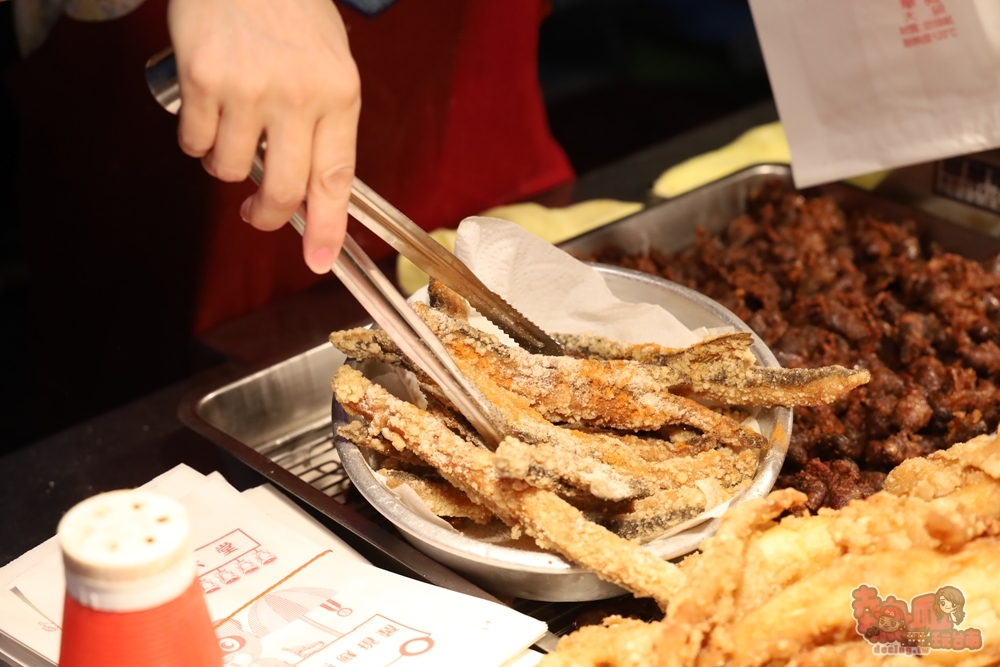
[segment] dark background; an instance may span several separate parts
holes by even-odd
[[[177,284],[151,284],[150,273],[128,262],[130,242],[163,247],[163,261],[189,265],[199,259],[191,238],[154,238],[137,225],[132,239],[109,238],[97,232],[52,241],[53,247],[33,247],[48,241],[25,224],[45,224],[24,214],[42,209],[52,216],[75,216],[70,204],[60,209],[58,183],[49,188],[53,202],[17,201],[18,159],[57,159],[56,146],[50,155],[26,156],[18,152],[19,130],[27,120],[18,116],[12,91],[30,64],[19,60],[14,43],[9,2],[0,2],[0,57],[4,71],[0,83],[0,455],[223,361],[223,356],[212,348],[213,332],[196,339],[190,334],[192,286],[179,277],[194,272],[179,270]],[[539,73],[553,134],[580,175],[660,141],[771,96],[746,0],[552,0],[552,10],[540,32]],[[123,117],[151,124],[150,141],[157,145],[173,142],[172,120],[151,106],[140,111],[122,108]],[[117,157],[128,170],[129,155],[144,150],[141,146],[114,147],[113,138],[94,137],[93,161]],[[176,150],[150,179],[165,181],[173,171],[201,168]],[[47,87],[81,85],[69,66],[64,79],[44,82]],[[39,295],[62,289],[66,296],[57,309]],[[101,230],[101,220],[77,220],[79,230]],[[111,299],[102,290],[107,281],[126,286]],[[85,110],[66,109],[66,123],[76,122]],[[170,201],[142,201],[138,205],[170,207]],[[129,196],[110,189],[94,196]],[[100,266],[90,267],[81,258],[94,257]],[[44,58],[44,47],[30,58]]]

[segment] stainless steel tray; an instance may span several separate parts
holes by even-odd
[[[722,230],[734,219],[745,213],[747,198],[751,191],[770,179],[778,179],[791,186],[792,182],[790,169],[784,165],[761,165],[750,168],[672,200],[654,205],[627,218],[599,228],[563,243],[560,247],[575,254],[590,255],[607,245],[616,245],[631,254],[648,252],[652,247],[667,253],[681,250],[694,243],[697,227],[703,227],[712,234]]]
[[[180,406],[180,417],[185,424],[222,447],[298,499],[354,547],[378,565],[438,585],[486,598],[490,595],[408,545],[363,501],[345,503],[348,482],[335,452],[331,429],[331,376],[345,357],[327,344],[194,395]],[[762,164],[561,244],[567,251],[587,255],[610,243],[630,252],[642,252],[654,247],[666,252],[683,249],[693,241],[697,226],[716,233],[745,211],[746,196],[770,177],[792,183],[788,166]],[[980,261],[1000,252],[999,240],[848,186],[836,184],[813,189],[807,193],[831,195],[846,208],[863,208],[884,214],[887,219],[915,219],[927,239],[938,243],[945,249]],[[555,633],[582,609],[579,603],[516,603],[516,607],[547,621]]]

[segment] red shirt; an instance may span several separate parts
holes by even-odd
[[[95,23],[61,20],[43,47],[5,73],[21,120],[19,205],[33,274],[33,292],[45,327],[57,328],[66,317],[102,317],[108,327],[133,323],[137,314],[124,305],[139,298],[156,305],[165,337],[200,331],[330,277],[315,276],[303,265],[299,236],[288,227],[269,235],[242,223],[238,206],[255,186],[221,184],[203,172],[198,162],[182,154],[176,143],[176,119],[162,111],[146,90],[142,67],[148,57],[169,44],[165,20],[166,0],[147,0],[137,10],[118,20]],[[538,29],[546,8],[544,0],[400,0],[373,20],[341,7],[362,80],[362,106],[358,143],[357,175],[427,230],[457,223],[462,217],[548,189],[573,177],[568,161],[549,133],[535,69]],[[350,231],[375,259],[389,250],[364,229]]]

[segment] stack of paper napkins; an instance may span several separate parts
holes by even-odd
[[[546,632],[545,624],[501,605],[442,589],[376,568],[267,484],[240,494],[217,473],[205,476],[182,464],[142,487],[178,499],[188,510],[199,578],[227,665],[236,667],[273,666],[322,667],[349,663],[353,667],[383,667],[404,658],[407,666],[494,666],[534,664],[538,656],[526,649]],[[14,665],[49,666],[57,664],[65,584],[60,551],[54,537],[0,570],[0,658]]]

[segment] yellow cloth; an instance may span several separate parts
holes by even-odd
[[[665,171],[654,183],[653,192],[659,197],[672,198],[755,165],[764,164],[791,164],[790,152],[786,137],[780,122],[775,122],[751,129],[726,146],[687,160]],[[881,171],[849,178],[846,182],[866,190],[873,190],[889,175],[890,171]]]
[[[482,216],[499,218],[513,222],[551,243],[559,243],[611,222],[635,213],[643,208],[643,204],[606,199],[598,199],[579,203],[563,208],[549,208],[530,202],[497,207],[483,212]],[[427,283],[428,276],[407,259],[400,256],[397,261],[397,280],[403,294],[408,296]],[[456,231],[452,229],[436,229],[430,235],[452,253],[454,251]]]
[[[848,183],[862,189],[869,191],[874,190],[891,172],[891,170],[886,170],[875,172],[854,177],[844,180]]]
[[[657,179],[652,188],[655,195],[665,198],[675,197],[754,165],[769,163],[789,164],[791,160],[788,144],[780,121],[750,129],[730,144],[718,149],[692,158],[670,168]]]

